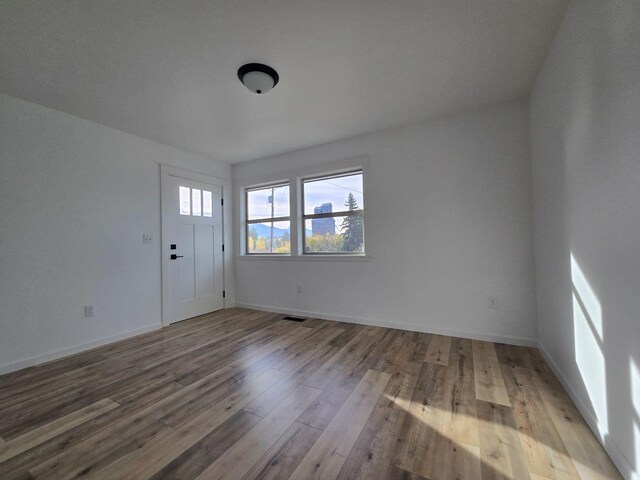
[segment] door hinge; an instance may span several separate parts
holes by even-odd
[[[226,251],[225,250],[225,247],[223,243],[222,245],[222,252]]]
[[[221,203],[222,207],[224,204],[224,200],[225,199],[221,198]]]
[[[226,298],[226,292],[224,289],[222,293],[223,293],[223,298]]]

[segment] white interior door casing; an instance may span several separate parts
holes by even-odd
[[[163,174],[162,191],[162,245],[163,297],[163,324],[168,324],[224,308],[224,272],[222,186],[201,181],[201,174],[197,180],[172,174]]]

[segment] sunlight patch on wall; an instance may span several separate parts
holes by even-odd
[[[599,340],[602,340],[603,333],[602,314],[602,308],[599,300],[589,283],[572,253],[571,259],[572,283],[591,321],[591,325],[595,330]]]
[[[573,254],[571,254],[571,268],[573,288],[573,306],[575,360],[580,372],[595,414],[601,426],[608,432],[607,388],[606,383],[605,358],[602,349],[603,321],[601,304]]]
[[[635,461],[632,466],[637,470],[640,470],[640,368],[633,359],[630,359],[631,389],[631,394],[635,417],[633,420],[634,433]]]

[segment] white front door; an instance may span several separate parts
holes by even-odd
[[[163,323],[168,324],[224,308],[222,209],[222,187],[170,174],[163,177],[162,200],[162,217]]]

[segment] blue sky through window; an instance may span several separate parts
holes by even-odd
[[[325,203],[331,203],[333,212],[347,211],[349,209],[344,205],[350,192],[353,194],[360,209],[364,209],[363,194],[363,187],[362,174],[358,173],[352,175],[341,177],[317,180],[305,182],[304,187],[304,200],[305,214],[314,214],[314,208]]]

